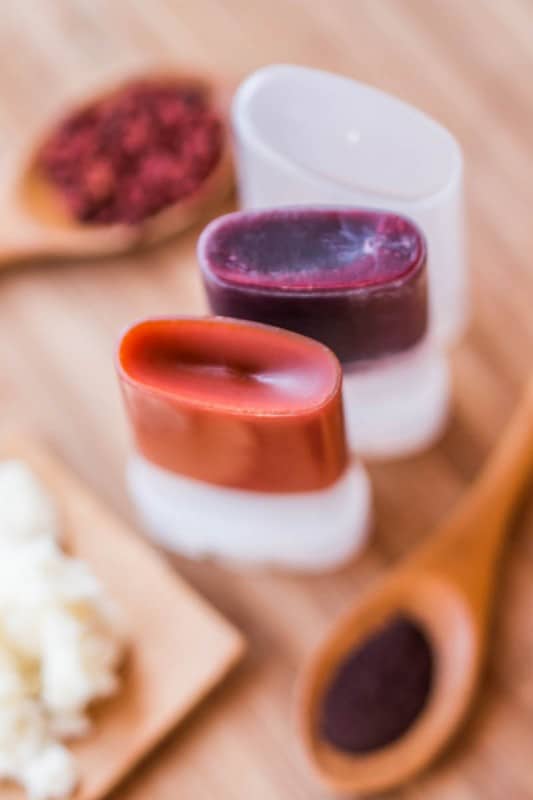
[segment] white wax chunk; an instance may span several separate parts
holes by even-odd
[[[25,789],[30,800],[63,800],[70,796],[79,780],[75,759],[58,740],[84,734],[89,726],[87,710],[90,703],[115,691],[118,685],[116,672],[123,648],[123,636],[116,609],[86,564],[64,553],[59,544],[59,526],[53,502],[32,472],[21,461],[0,462],[0,778],[16,781]]]

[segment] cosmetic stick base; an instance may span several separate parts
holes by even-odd
[[[343,381],[343,394],[348,443],[350,449],[367,458],[386,459],[405,457],[421,451],[432,445],[443,433],[448,417],[450,402],[450,382],[449,369],[446,357],[426,341],[411,351],[351,371],[345,369]]]
[[[324,489],[306,492],[288,493],[257,492],[223,487],[195,480],[158,467],[136,453],[127,466],[127,480],[131,499],[149,535],[166,548],[194,559],[213,557],[246,566],[264,566],[285,568],[305,572],[317,572],[336,568],[355,555],[362,547],[370,530],[372,517],[370,480],[361,464],[352,462],[335,483]]]

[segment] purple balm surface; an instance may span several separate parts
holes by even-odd
[[[427,328],[426,243],[419,229],[408,219],[386,212],[352,208],[296,207],[233,213],[217,219],[207,227],[200,238],[198,255],[211,308],[217,314],[259,321],[293,330],[319,340],[330,346],[345,365],[401,352],[415,345],[424,335]]]

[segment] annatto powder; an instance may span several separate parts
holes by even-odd
[[[182,83],[141,81],[127,86],[117,93],[71,115],[55,130],[42,148],[38,161],[39,167],[64,198],[72,214],[80,221],[99,224],[123,223],[134,224],[193,194],[215,167],[221,156],[223,137],[223,128],[220,118],[211,106],[206,91]]]

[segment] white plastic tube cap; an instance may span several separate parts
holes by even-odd
[[[386,209],[409,216],[422,228],[428,243],[432,332],[440,343],[449,344],[458,338],[466,325],[468,312],[468,291],[465,261],[462,154],[457,141],[445,128],[417,109],[378,90],[344,77],[313,69],[288,65],[273,65],[257,71],[241,84],[233,102],[233,124],[237,147],[237,164],[241,203],[246,209],[300,204],[344,204]]]

